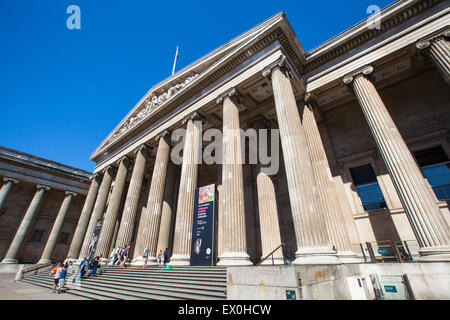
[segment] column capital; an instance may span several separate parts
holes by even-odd
[[[133,155],[137,155],[138,152],[142,152],[142,153],[146,158],[151,152],[151,147],[148,146],[144,144],[143,144],[139,146],[133,151]]]
[[[351,84],[356,77],[360,75],[366,76],[367,77],[373,72],[374,68],[370,65],[366,65],[346,75],[342,78],[343,83],[349,85],[347,84]]]
[[[432,43],[434,41],[438,39],[443,37],[446,38],[450,38],[450,26],[447,26],[435,32],[417,41],[415,45],[417,49],[421,50],[428,49]]]
[[[15,184],[18,184],[19,182],[19,180],[4,176],[3,178],[3,182],[5,182],[5,183],[10,181],[11,182]]]
[[[52,190],[51,189],[51,187],[43,185],[37,184],[37,186],[36,186],[38,190],[43,189],[46,191]]]
[[[182,121],[182,125],[184,125],[190,120],[195,121],[195,120],[204,122],[205,120],[202,116],[195,111],[185,117]]]
[[[233,102],[237,103],[235,104],[239,104],[242,102],[242,98],[240,94],[237,91],[235,87],[233,87],[221,94],[216,98],[216,103],[219,104],[223,102],[225,98],[233,99]]]
[[[121,165],[119,164],[123,163],[125,167],[128,167],[132,161],[128,156],[125,155],[121,157],[116,163],[116,165]]]
[[[275,63],[263,70],[262,75],[267,78],[270,78],[272,74],[275,69],[280,69],[281,71],[286,73],[289,77],[289,78],[293,78],[293,75],[295,72],[293,68],[289,62],[288,63],[287,57],[283,54],[282,54]]]
[[[76,197],[77,195],[77,193],[69,191],[65,191],[65,195],[67,196],[71,195],[72,197]]]
[[[159,142],[160,139],[163,138],[168,138],[166,137],[170,136],[171,132],[169,130],[165,130],[161,132],[156,135],[155,140]]]
[[[99,181],[101,176],[103,175],[99,172],[97,172],[95,173],[90,176],[90,180],[93,180],[91,181],[95,180]]]

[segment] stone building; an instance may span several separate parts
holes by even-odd
[[[66,258],[89,186],[90,173],[85,171],[4,147],[0,147],[0,174],[2,185],[0,189],[0,257],[2,264],[43,263],[62,261]]]
[[[450,10],[446,1],[432,0],[395,1],[379,13],[378,20],[366,19],[309,52],[305,51],[282,11],[189,65],[150,89],[90,156],[96,163],[94,175],[78,225],[80,236],[73,238],[68,258],[77,259],[87,256],[96,222],[104,218],[95,253],[107,256],[113,247],[131,245],[133,263],[139,264],[144,248],[149,248],[151,264],[159,250],[169,247],[172,265],[188,265],[191,247],[194,189],[214,183],[217,187],[215,263],[222,266],[255,264],[284,242],[285,248],[274,253],[274,262],[280,265],[287,256],[295,265],[353,263],[362,261],[365,243],[379,243],[383,241],[406,242],[415,259],[422,261],[450,261],[449,216],[450,181],[448,132],[450,121],[450,57],[449,34]],[[240,147],[248,140],[228,129],[278,129],[280,134],[279,169],[276,174],[267,174],[262,163],[240,163]],[[214,127],[223,133],[222,156],[224,164],[198,162],[200,148],[204,152],[210,142],[203,132]],[[175,165],[171,159],[177,142],[172,134],[180,128],[185,130],[181,163]]]

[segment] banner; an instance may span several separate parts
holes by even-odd
[[[103,220],[103,218],[99,218],[101,219],[98,219],[97,223],[93,232],[93,234],[90,245],[89,244],[88,257],[88,262],[89,262],[94,258],[96,247],[102,226]]]
[[[215,190],[215,183],[201,188],[197,188],[195,192],[192,236],[190,266],[213,266],[214,248],[214,212]]]

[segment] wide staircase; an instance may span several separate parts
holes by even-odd
[[[144,268],[140,267],[102,267],[102,273],[94,277],[85,279],[80,282],[72,282],[75,276],[75,272],[68,274],[66,281],[66,294],[72,294],[83,298],[99,300],[145,300],[149,299],[156,300],[188,299],[195,300],[226,300],[226,268],[218,267],[175,267],[168,269],[153,267]],[[47,288],[50,290],[53,286],[53,277],[48,270],[25,278],[20,281]]]

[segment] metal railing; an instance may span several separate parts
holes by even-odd
[[[255,266],[258,266],[268,258],[271,256],[272,258],[272,266],[274,266],[274,260],[273,255],[278,249],[283,248],[284,248],[285,244],[286,243],[282,243],[278,246],[272,251],[257,263]]]

